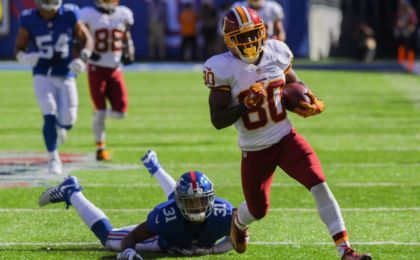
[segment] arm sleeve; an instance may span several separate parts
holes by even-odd
[[[85,8],[87,7],[80,9],[79,17],[82,22],[87,24],[88,22],[89,24],[89,8]]]
[[[279,19],[283,20],[284,18],[284,12],[282,7],[278,3],[274,3],[272,9],[274,14],[277,19]]]
[[[19,19],[19,25],[24,28],[28,30],[29,28],[28,26],[30,23],[31,22],[27,20],[29,20],[30,10],[25,10],[20,14]]]
[[[204,82],[207,87],[212,88],[218,88],[225,89],[230,91],[230,85],[231,87],[230,78],[231,69],[227,68],[226,64],[230,64],[221,56],[215,56],[206,61],[204,65],[203,72]]]
[[[121,6],[121,8],[123,15],[124,15],[126,24],[127,24],[131,26],[134,24],[134,17],[133,13],[131,9],[125,6]]]
[[[275,59],[277,63],[277,64],[283,71],[287,71],[291,66],[294,57],[293,54],[288,46],[283,42],[276,40],[270,40],[266,42],[268,43],[273,50],[275,54]]]
[[[148,214],[147,221],[147,225],[150,231],[156,234],[160,233],[159,232],[159,225],[160,221],[159,216],[159,212],[156,208]]]

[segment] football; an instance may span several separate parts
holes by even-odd
[[[308,88],[304,85],[300,83],[287,83],[282,92],[282,96],[285,106],[287,110],[292,111],[298,106],[300,101],[304,101],[311,104],[311,100],[307,94],[308,92]]]

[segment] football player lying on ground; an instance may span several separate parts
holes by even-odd
[[[100,241],[105,248],[121,252],[117,255],[117,259],[142,259],[138,251],[177,253],[184,255],[197,255],[218,254],[226,252],[232,249],[229,235],[232,216],[232,203],[214,196],[213,183],[202,173],[195,171],[184,173],[177,182],[161,167],[154,151],[149,150],[141,160],[151,175],[158,180],[168,200],[156,206],[148,215],[147,220],[140,224],[114,229],[105,214],[91,202],[85,198],[82,192],[82,188],[74,176],[69,176],[60,184],[45,191],[39,199],[39,205],[44,206],[52,203],[65,202],[67,206],[73,205],[82,219]],[[216,244],[219,239],[223,240]]]

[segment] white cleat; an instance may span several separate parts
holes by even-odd
[[[57,143],[60,144],[64,144],[67,138],[67,130],[65,128],[57,127]]]
[[[48,172],[51,174],[61,174],[62,172],[62,163],[59,157],[53,157],[49,159],[48,164]]]

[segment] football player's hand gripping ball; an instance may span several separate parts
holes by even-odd
[[[123,252],[118,253],[117,258],[119,260],[143,260],[143,259],[134,249],[130,248],[126,248]]]
[[[247,108],[250,109],[254,107],[262,105],[263,101],[267,97],[267,93],[262,83],[256,83],[252,85],[251,85],[249,89],[248,93],[244,100],[244,103]]]
[[[325,106],[323,101],[319,99],[310,91],[308,91],[307,95],[308,95],[311,101],[311,103],[303,102],[305,101],[300,101],[300,106],[296,107],[294,110],[295,113],[305,118],[311,116],[313,116],[319,114],[324,110]]]

